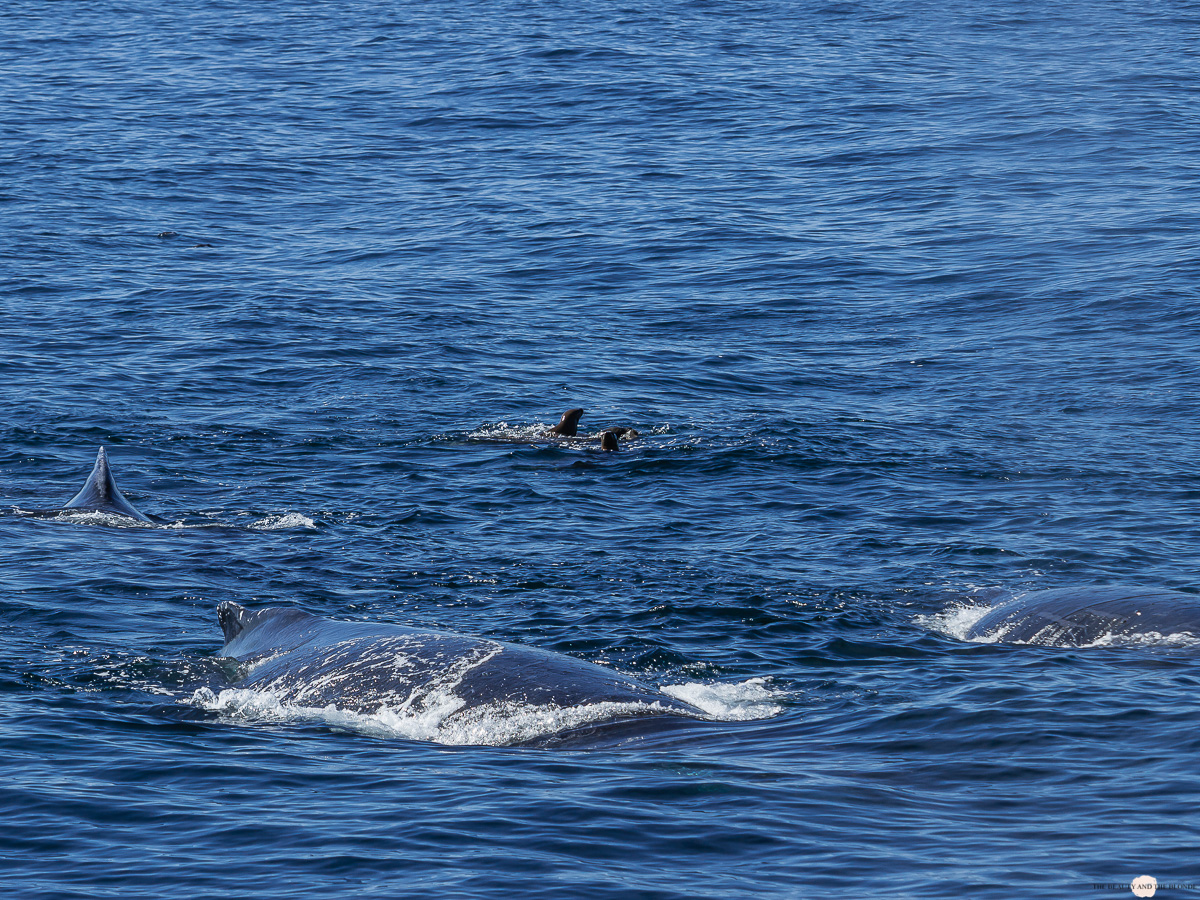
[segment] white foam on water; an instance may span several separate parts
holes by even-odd
[[[509,425],[506,421],[492,424],[484,424],[466,436],[470,440],[500,441],[511,442],[551,441],[556,437],[548,434],[548,430],[558,423],[526,425]]]
[[[111,527],[183,530],[202,529],[222,524],[218,522],[188,522],[181,519],[146,522],[118,514],[93,510],[73,510],[66,509],[57,511],[52,515],[41,516],[54,521],[65,521],[78,524],[103,525]]]
[[[1108,633],[1098,638],[1094,642],[1078,646],[1087,648],[1094,647],[1116,647],[1145,646],[1149,647],[1167,645],[1175,647],[1184,646],[1192,647],[1200,645],[1200,636],[1185,632],[1166,634],[1153,631],[1138,633],[1126,633],[1122,634]]]
[[[1200,646],[1200,636],[1185,632],[1166,634],[1154,631],[1132,633],[1120,631],[1111,631],[1086,644],[1066,643],[1057,640],[1060,630],[1055,624],[1049,624],[1040,632],[1025,640],[1010,641],[1015,645],[1057,646],[1082,649],[1097,647],[1162,646]],[[959,603],[935,614],[915,616],[914,622],[922,627],[968,642],[988,644],[1004,641],[1016,624],[1002,625],[987,634],[968,636],[974,626],[997,606]]]
[[[598,702],[568,707],[498,701],[467,709],[465,701],[453,693],[461,677],[461,670],[431,689],[403,700],[395,698],[369,713],[331,706],[304,706],[302,696],[284,700],[281,694],[267,689],[230,688],[215,692],[208,688],[197,689],[188,703],[216,713],[230,721],[256,723],[315,723],[368,736],[426,741],[449,745],[505,746],[533,740],[592,724],[623,718],[678,712],[669,705],[651,700],[636,702]],[[767,687],[766,680],[758,677],[739,684],[706,684],[690,683],[663,687],[663,694],[695,706],[708,719],[720,721],[744,721],[775,716],[784,709],[777,701],[784,695]]]
[[[435,739],[442,743],[459,744],[509,745],[559,733],[593,723],[651,712],[662,707],[652,703],[630,703],[602,702],[571,707],[533,706],[507,701],[483,705],[466,711],[452,720],[441,724]]]
[[[146,522],[123,515],[96,510],[78,510],[65,509],[57,511],[54,515],[45,517],[55,521],[68,521],[73,523],[106,525],[111,527],[132,528],[149,528],[162,527],[153,522]]]
[[[953,637],[959,640],[980,643],[994,643],[1001,639],[1005,629],[999,629],[994,633],[983,636],[968,637],[969,633],[976,623],[996,607],[989,605],[975,605],[967,603],[957,603],[936,614],[918,615],[913,619],[915,623],[927,629]]]
[[[268,516],[250,523],[248,527],[255,530],[272,531],[298,528],[315,529],[316,525],[313,519],[299,513],[288,513],[288,514]]]
[[[474,431],[466,435],[467,440],[542,444],[576,448],[591,448],[598,444],[605,430],[601,427],[593,431],[581,427],[576,435],[568,437],[550,434],[550,429],[557,425],[557,420],[551,423],[527,425],[511,425],[506,422],[482,425]],[[646,431],[640,431],[639,437],[651,435],[671,434],[670,426],[661,425]],[[620,437],[620,442],[623,447],[637,447],[637,438]]]
[[[746,721],[773,717],[783,711],[783,706],[778,702],[786,696],[784,692],[771,689],[765,678],[753,678],[741,683],[688,683],[662,686],[663,693],[696,707],[714,719],[722,721]]]
[[[426,741],[449,745],[503,746],[532,740],[596,722],[668,710],[659,704],[603,702],[572,707],[534,706],[512,702],[487,704],[464,711],[465,701],[448,691],[437,690],[422,696],[417,709],[411,702],[382,707],[371,713],[341,709],[331,705],[321,708],[304,706],[281,701],[279,695],[265,690],[231,688],[217,692],[204,688],[195,691],[189,702],[193,705],[219,714],[228,721],[255,723],[314,723],[369,736]]]

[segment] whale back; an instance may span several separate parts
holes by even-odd
[[[1200,596],[1135,587],[1105,588],[1048,590],[1031,592],[997,606],[972,626],[967,635],[968,639],[992,638],[1005,641],[1062,646],[1082,646],[1095,643],[1108,636],[1125,637],[1140,635],[1171,635],[1187,633],[1200,637]]]
[[[465,709],[496,703],[563,708],[602,703],[637,705],[646,713],[703,716],[700,710],[606,667],[537,648],[466,635],[392,625],[323,619],[289,607],[250,610],[228,601],[219,605],[218,617],[227,641],[220,654],[244,663],[240,687],[267,691],[285,703],[373,713],[385,706],[394,709],[418,709],[430,704],[459,703]]]
[[[104,448],[100,446],[93,469],[82,489],[78,492],[64,505],[63,509],[73,509],[113,513],[129,517],[144,522],[152,522],[150,518],[139,511],[126,499],[117,486]]]

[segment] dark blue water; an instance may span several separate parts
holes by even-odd
[[[1199,7],[1195,2],[668,3],[39,3],[16,0],[0,17],[0,673],[0,886],[17,898],[549,897],[642,898],[1129,896],[1133,877],[1198,884],[1197,642],[1155,637],[1072,648],[962,639],[989,602],[1028,590],[1122,584],[1195,593],[1199,566],[1200,320]],[[521,708],[458,730],[448,721],[297,708],[214,681],[222,639],[214,608],[226,599],[251,607],[292,605],[329,618],[440,629],[546,648],[703,699],[711,716],[683,728],[572,731]],[[127,498],[167,524],[150,527],[98,516],[27,517],[16,511],[61,506],[80,486],[103,443]],[[538,434],[576,405],[588,434],[622,423],[643,432],[616,454]]]

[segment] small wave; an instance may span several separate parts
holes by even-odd
[[[290,513],[281,515],[272,515],[253,521],[248,527],[255,530],[267,531],[293,529],[297,528],[316,529],[316,524],[314,520],[300,513]]]

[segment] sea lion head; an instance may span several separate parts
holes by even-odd
[[[558,424],[549,430],[549,434],[567,437],[572,437],[576,436],[578,423],[585,410],[581,408],[573,408],[564,412]]]
[[[628,426],[614,426],[604,430],[604,433],[610,433],[619,438],[629,439],[638,438],[639,432],[635,429]]]

